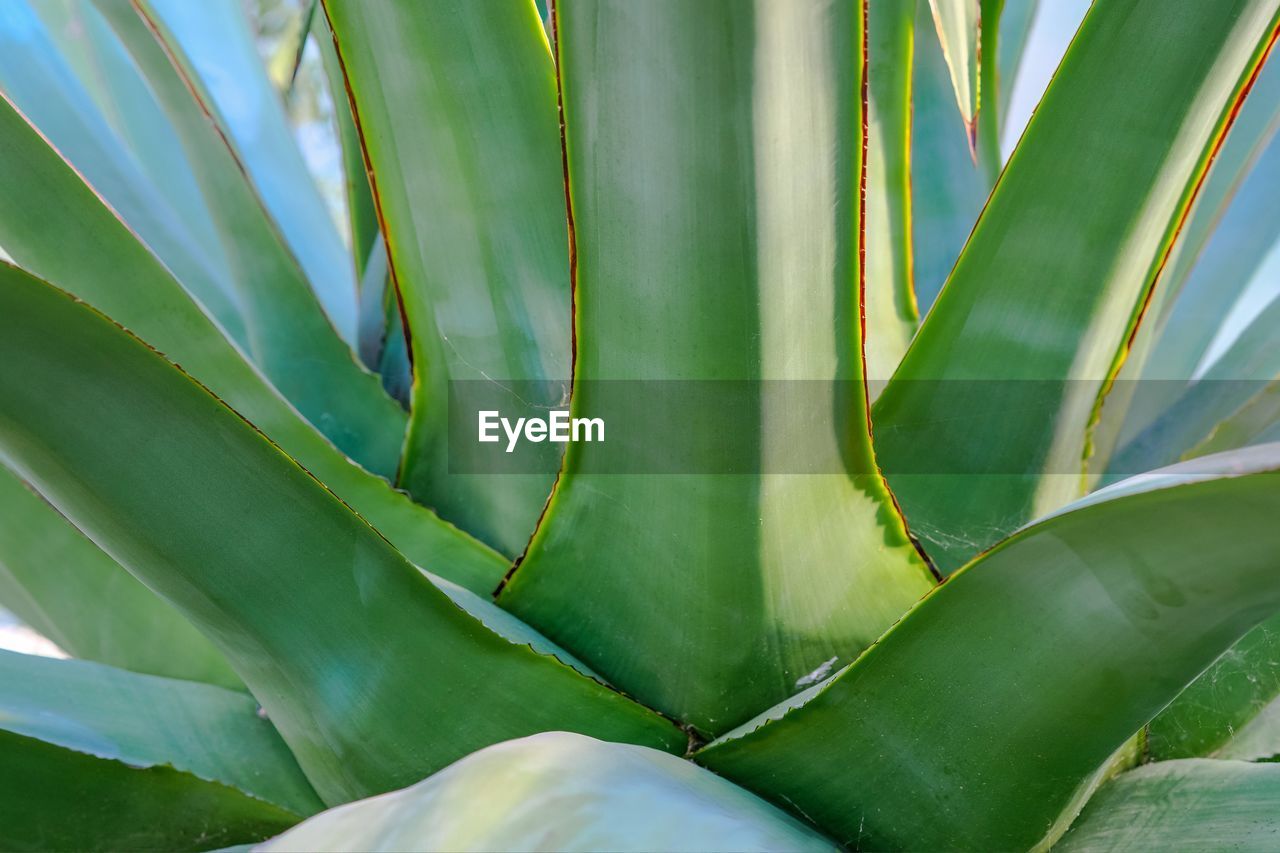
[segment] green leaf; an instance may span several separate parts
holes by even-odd
[[[943,572],[949,572],[1021,524],[1068,501],[1081,492],[1086,430],[1109,380],[1114,377],[1154,281],[1199,181],[1276,29],[1278,0],[1233,0],[1229,4],[1197,5],[1176,16],[1159,0],[1092,7],[993,194],[950,278],[874,410],[878,456],[913,530]]]
[[[1239,637],[1280,607],[1274,560],[1280,537],[1275,521],[1280,504],[1280,448],[1272,446],[1218,457],[1116,485],[1020,531],[951,576],[842,673],[818,688],[798,708],[773,710],[697,754],[698,761],[776,802],[791,805],[843,843],[863,849],[1025,849],[1051,841],[1066,827],[1111,755]],[[1207,479],[1209,471],[1231,474]]]
[[[132,673],[95,663],[53,659],[0,651],[0,729],[96,757],[120,761],[135,768],[165,765],[208,781],[218,782],[304,817],[323,808],[286,746],[250,696],[209,685]]]
[[[980,0],[928,0],[938,38],[949,73],[956,101],[966,128],[966,137],[971,151],[976,151],[977,137],[977,118],[980,106],[980,76],[979,61],[982,51],[980,40]]]
[[[9,850],[202,851],[209,847],[268,838],[296,823],[299,816],[230,788],[160,764],[139,769],[114,759],[104,759],[0,730],[0,844]]]
[[[391,488],[385,481],[358,468],[308,425],[241,355],[163,267],[6,101],[0,98],[0,184],[12,189],[0,195],[0,243],[18,262],[74,293],[145,339],[228,402],[368,520],[404,554],[419,565],[473,589],[488,593],[498,584],[506,568],[506,561]]]
[[[1000,8],[997,30],[998,41],[995,46],[997,85],[994,91],[995,98],[989,97],[984,105],[988,109],[998,106],[997,111],[1002,131],[1004,119],[1008,112],[1012,94],[1031,31],[1039,10],[1039,0],[999,0]],[[988,85],[982,80],[984,88]],[[985,30],[983,36],[987,38]]]
[[[1280,762],[1280,696],[1276,697],[1248,721],[1217,754],[1217,758],[1253,761]]]
[[[144,170],[138,158],[111,127],[56,48],[34,11],[24,0],[17,0],[0,10],[0,93],[7,102],[0,109],[17,109],[60,152],[130,226],[138,236],[161,259],[234,338],[243,342],[246,336],[227,262],[215,242],[200,239],[200,216],[190,204],[179,206],[164,195]],[[164,119],[142,129],[162,140],[172,141],[172,128],[166,140]],[[67,240],[53,232],[44,238],[59,248]],[[179,185],[184,166],[180,165],[172,179]],[[18,249],[11,246],[7,251],[19,258]]]
[[[607,443],[571,443],[554,495],[527,552],[498,600],[646,703],[706,732],[721,732],[802,688],[824,670],[850,660],[931,586],[932,579],[913,547],[874,467],[866,418],[858,296],[860,139],[848,132],[860,123],[860,3],[767,3],[748,15],[737,2],[617,1],[558,7],[557,34],[577,256],[574,415],[603,417],[613,430]],[[749,466],[727,475],[687,468],[610,474],[611,459],[652,461],[665,436],[687,441],[695,467],[739,452]],[[789,464],[799,443],[826,467],[799,474]]]
[[[911,222],[912,60],[915,19],[915,2],[876,3],[868,5],[868,50],[867,153],[865,207],[865,269],[863,291],[867,333],[864,345],[867,375],[872,381],[872,394],[878,391],[876,380],[887,380],[901,359],[920,320],[913,286]]]
[[[546,730],[563,729],[672,749],[685,747],[685,735],[666,721],[554,659],[503,638],[462,610],[335,496],[213,395],[91,308],[12,267],[0,269],[0,456],[102,549],[181,611],[226,655],[284,737],[317,791],[330,805],[410,783],[487,744]]]
[[[984,96],[983,107],[977,115],[976,159],[981,160],[981,168],[993,183],[1002,168],[1001,137],[1007,100],[1014,83],[1014,76],[1036,7],[1036,0],[980,0],[978,68],[980,89]],[[1009,6],[1008,36],[1012,45],[1005,47],[1005,6]]]
[[[1234,414],[1217,424],[1207,438],[1187,452],[1184,456],[1191,458],[1262,443],[1280,440],[1280,379],[1268,383]]]
[[[946,67],[938,41],[926,26],[916,34],[917,19],[927,21],[930,15],[925,0],[918,2],[875,3],[869,6],[869,76],[865,311],[867,327],[866,356],[873,400],[880,387],[874,380],[887,380],[900,361],[920,320],[914,278],[918,278],[926,307],[931,304],[964,243],[1001,167],[1000,123],[1036,5],[1035,0],[984,0],[981,23],[983,46],[980,69],[984,91],[1001,94],[1000,110],[991,96],[978,116],[977,152],[982,164],[976,164],[961,137]]]
[[[491,746],[402,791],[334,809],[309,820],[260,848],[265,851],[534,850],[584,851],[835,850],[834,845],[797,820],[742,789],[689,762],[655,750],[600,741],[564,732],[552,732]]]
[[[1280,834],[1280,818],[1275,807],[1280,794],[1280,765],[1257,765],[1240,762],[1189,759],[1152,764],[1121,775],[1102,788],[1055,850],[1063,853],[1143,850],[1274,851]]]
[[[1181,395],[1203,360],[1217,334],[1280,233],[1280,217],[1276,217],[1274,193],[1268,191],[1280,178],[1280,76],[1280,62],[1267,62],[1262,68],[1208,173],[1204,187],[1163,271],[1148,313],[1151,322],[1144,322],[1115,389],[1107,398],[1101,426],[1116,432],[1115,443],[1127,445]],[[1104,469],[1109,448],[1104,445],[1094,468]],[[1127,390],[1131,397],[1113,398]]]
[[[928,311],[962,250],[996,178],[986,170],[987,158],[976,164],[965,141],[966,129],[957,111],[946,65],[938,40],[926,25],[931,16],[927,0],[916,0],[918,28],[915,34],[912,85],[911,174],[914,287],[921,311]]]
[[[26,0],[44,22],[62,57],[70,66],[77,82],[87,89],[102,116],[119,139],[132,152],[134,161],[149,176],[152,187],[163,194],[201,248],[216,255],[224,266],[226,261],[216,250],[218,243],[213,223],[179,138],[144,77],[107,22],[93,4],[76,0]],[[86,144],[84,139],[53,140],[69,155],[73,146]],[[40,104],[42,109],[64,108],[75,99]],[[87,170],[97,167],[92,157],[84,162]],[[51,54],[45,53],[42,60],[57,65]],[[21,1],[10,5],[12,11],[22,8]]]
[[[208,93],[207,107],[214,123],[231,144],[323,307],[344,341],[355,342],[355,285],[352,263],[290,129],[282,105],[262,63],[242,5],[232,2],[191,3],[186,0],[139,0],[135,5],[185,70],[194,89]],[[125,0],[101,0],[111,5]]]
[[[73,656],[93,660],[138,672],[212,683],[235,689],[244,688],[221,654],[181,616],[81,534],[9,470],[0,465],[0,604]]]
[[[400,483],[425,504],[512,557],[522,551],[551,490],[560,445],[540,444],[543,474],[467,475],[469,455],[488,448],[449,439],[449,381],[489,381],[504,403],[499,409],[548,408],[562,404],[570,371],[571,328],[568,249],[554,71],[543,31],[531,2],[366,3],[361,0],[325,0],[370,164],[374,193],[385,226],[393,279],[400,292],[409,328],[414,374],[413,406]],[[514,382],[521,387],[501,395]]]
[[[1173,703],[1150,723],[1146,751],[1156,760],[1227,754],[1226,757],[1256,759],[1280,753],[1280,733],[1268,744],[1255,742],[1256,753],[1250,754],[1250,745],[1241,737],[1280,695],[1280,615],[1253,629],[1186,688]]]
[[[363,146],[355,122],[347,92],[345,76],[335,48],[333,35],[325,15],[316,13],[312,25],[333,104],[333,112],[341,147],[347,212],[351,237],[351,250],[355,263],[357,282],[364,281],[366,259],[371,256],[375,238],[381,232],[365,162]]]
[[[375,235],[373,244],[364,265],[364,275],[360,286],[358,342],[358,353],[365,364],[374,367],[380,364],[388,335],[388,308],[394,297],[388,282],[388,263],[385,242],[380,232]]]
[[[301,413],[352,458],[374,472],[391,478],[396,470],[405,427],[405,413],[383,393],[376,378],[360,368],[351,351],[335,333],[310,288],[298,260],[285,242],[289,230],[278,231],[262,202],[271,197],[251,180],[251,165],[218,120],[218,108],[161,22],[143,4],[136,8],[126,0],[99,0],[100,6],[144,72],[182,139],[212,212],[222,246],[234,269],[237,307],[245,325],[245,336],[236,341]],[[351,269],[346,255],[337,261]],[[274,89],[265,94],[275,99]]]
[[[1197,446],[1210,438],[1219,424],[1241,414],[1255,400],[1262,407],[1251,414],[1266,416],[1269,409],[1266,390],[1270,383],[1280,378],[1280,348],[1276,347],[1275,332],[1280,322],[1280,297],[1276,297],[1261,311],[1232,344],[1203,375],[1189,385],[1184,393],[1159,417],[1128,444],[1116,453],[1109,466],[1114,472],[1133,472],[1170,463],[1194,451]]]

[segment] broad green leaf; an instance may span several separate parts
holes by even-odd
[[[868,5],[868,49],[867,152],[865,205],[865,266],[863,296],[867,332],[864,344],[866,371],[873,395],[892,374],[914,334],[919,318],[912,278],[912,181],[911,174],[913,42],[915,23],[915,2],[877,2]]]
[[[1280,695],[1280,617],[1273,617],[1248,633],[1182,692],[1176,700],[1150,723],[1146,750],[1156,760],[1219,755],[1226,750],[1233,757],[1260,758],[1280,752],[1280,732],[1269,749],[1263,745],[1259,754],[1247,755],[1247,743],[1242,751],[1237,741],[1253,720],[1259,718]]]
[[[161,764],[139,768],[114,759],[104,759],[0,730],[0,843],[6,850],[202,851],[214,846],[265,839],[297,823],[299,816],[224,785],[208,781]]]
[[[237,300],[245,326],[245,336],[236,340],[291,403],[346,454],[372,471],[390,478],[396,472],[405,426],[404,413],[382,392],[375,377],[360,368],[351,351],[336,334],[311,291],[298,260],[268,214],[239,150],[217,122],[218,109],[161,23],[147,15],[145,4],[136,8],[126,0],[99,0],[99,5],[144,72],[182,139],[213,215],[223,247],[234,268]],[[351,269],[344,255],[341,262]]]
[[[689,762],[649,748],[605,742],[562,732],[551,732],[487,747],[412,787],[324,812],[260,847],[264,851],[554,850],[577,851],[835,850],[834,845],[797,820],[742,789]]]
[[[673,725],[559,661],[491,631],[435,586],[359,516],[213,395],[90,307],[12,267],[0,267],[0,456],[108,554],[187,616],[224,653],[264,708],[327,804],[402,787],[487,744],[548,730],[562,729],[671,749],[683,748],[686,736]],[[472,597],[496,614],[496,606]]]
[[[357,467],[316,432],[242,356],[164,268],[22,118],[0,98],[0,185],[12,189],[0,195],[0,242],[18,262],[88,302],[146,340],[227,401],[371,523],[403,553],[420,566],[478,591],[491,592],[504,574],[506,561],[392,489],[385,481]]]
[[[1232,344],[1201,377],[1188,385],[1184,393],[1149,426],[1116,453],[1110,464],[1112,472],[1130,473],[1169,464],[1183,457],[1212,436],[1217,425],[1245,412],[1251,402],[1257,400],[1262,409],[1251,414],[1265,416],[1269,407],[1266,390],[1271,383],[1280,378],[1280,347],[1276,347],[1276,331],[1280,326],[1280,296],[1261,311]]]
[[[997,185],[960,259],[893,379],[877,401],[874,413],[878,456],[908,520],[941,571],[949,572],[1023,523],[1070,500],[1081,492],[1086,431],[1100,396],[1118,368],[1153,284],[1209,160],[1276,30],[1280,0],[1233,0],[1226,4],[1195,4],[1174,16],[1159,0],[1093,5]]]
[[[218,129],[229,141],[329,317],[344,340],[354,343],[355,323],[355,288],[353,265],[287,123],[283,107],[261,61],[241,3],[230,0],[191,3],[187,0],[138,0],[135,4],[188,73],[193,85],[210,95],[209,113]]]
[[[1206,177],[1205,184],[1173,248],[1114,388],[1107,394],[1095,435],[1090,469],[1116,477],[1106,469],[1117,446],[1127,446],[1185,391],[1217,334],[1280,234],[1280,210],[1271,187],[1280,179],[1280,141],[1275,138],[1280,125],[1280,61],[1264,64]]]
[[[952,575],[846,669],[785,714],[778,708],[696,754],[699,762],[778,803],[789,804],[843,843],[863,849],[1025,849],[1051,841],[1069,822],[1111,755],[1244,633],[1280,608],[1274,558],[1280,543],[1280,446],[1272,445],[1173,469],[1096,493],[1061,513],[1028,526]],[[1205,470],[1232,473],[1211,479]]]
[[[966,138],[971,151],[976,151],[977,137],[977,118],[980,106],[980,88],[981,78],[979,64],[981,53],[980,0],[928,0],[938,38],[949,73],[955,97],[966,131]]]
[[[1280,795],[1280,765],[1258,765],[1241,762],[1191,759],[1156,763],[1122,774],[1102,788],[1081,814],[1079,819],[1054,850],[1066,853],[1096,853],[1145,850],[1252,851],[1267,853],[1275,850],[1280,834],[1280,814],[1275,807]]]
[[[527,552],[498,601],[584,659],[623,690],[706,733],[722,732],[851,659],[931,586],[932,579],[911,544],[873,463],[866,419],[858,296],[860,139],[848,129],[860,127],[861,4],[809,2],[761,5],[748,14],[738,2],[618,1],[557,6],[557,34],[577,261],[574,415],[603,417],[612,430],[607,443],[571,443],[554,495]],[[666,435],[693,449],[680,468],[611,473],[612,459],[665,464]],[[733,474],[698,472],[725,456],[746,460]],[[791,467],[799,444],[823,467]]]
[[[180,615],[81,534],[10,471],[0,465],[0,604],[72,655],[139,672],[211,683],[242,690],[244,686],[220,653]]]
[[[912,87],[911,172],[914,285],[918,303],[923,313],[932,305],[962,250],[996,178],[986,170],[987,158],[976,164],[965,141],[966,130],[956,108],[946,65],[938,40],[927,24],[931,15],[927,0],[917,0]]]
[[[417,498],[509,556],[521,553],[549,495],[561,445],[542,444],[543,474],[467,475],[467,455],[488,448],[449,439],[449,381],[489,381],[508,411],[561,406],[570,372],[571,320],[564,184],[557,123],[555,74],[545,38],[532,2],[478,3],[461,0],[408,4],[323,0],[346,74],[370,165],[374,194],[385,226],[393,279],[401,295],[409,330],[414,373],[413,404],[400,481]]]
[[[207,781],[218,782],[304,817],[323,808],[286,746],[250,696],[209,685],[133,673],[94,663],[53,659],[0,651],[0,729],[89,755],[120,761],[137,768],[164,764]]]

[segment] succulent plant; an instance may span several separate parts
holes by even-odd
[[[1102,0],[1092,5],[1007,162],[999,148],[1034,0],[559,0],[317,0],[297,9],[268,63],[237,0],[7,0],[0,8],[0,302],[0,603],[76,660],[0,653],[0,848],[346,850],[1275,849],[1280,818],[1280,443],[1278,300],[1256,276],[1280,231],[1280,65],[1265,62],[1280,30],[1280,0]],[[306,56],[342,141],[343,220],[335,221],[299,150],[284,107]],[[573,417],[600,425],[590,439],[559,440]]]

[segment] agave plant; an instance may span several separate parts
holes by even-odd
[[[77,660],[0,655],[0,849],[205,849],[262,842],[264,849],[1275,849],[1280,822],[1280,581],[1280,362],[1275,301],[1255,276],[1280,231],[1280,63],[1263,64],[1280,30],[1280,0],[1100,0],[1091,7],[1007,162],[998,147],[1034,4],[1027,0],[563,0],[541,11],[531,0],[320,0],[296,11],[268,64],[236,0],[6,0],[0,14],[0,356],[0,603]],[[334,220],[297,147],[280,93],[297,109],[299,69],[326,78],[343,155],[343,220]],[[550,410],[602,423],[600,440],[543,441],[528,420]],[[486,411],[527,424],[506,443],[479,440]]]

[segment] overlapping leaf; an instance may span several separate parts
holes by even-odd
[[[778,708],[697,754],[700,762],[778,803],[790,804],[843,843],[867,849],[1028,849],[1064,830],[1113,753],[1241,635],[1280,608],[1274,560],[1280,537],[1274,520],[1280,508],[1280,446],[1268,445],[1117,485],[1017,533],[949,578],[853,664],[793,709]]]
[[[1207,176],[1203,188],[1171,252],[1148,311],[1112,392],[1106,398],[1090,462],[1094,471],[1117,476],[1106,468],[1115,449],[1129,445],[1183,394],[1219,332],[1280,234],[1280,209],[1270,188],[1280,177],[1280,141],[1275,138],[1280,125],[1280,62],[1265,63]]]
[[[1247,734],[1256,722],[1261,730],[1267,726],[1268,709],[1280,696],[1280,617],[1274,617],[1251,631],[1202,674],[1167,708],[1150,724],[1147,739],[1147,754],[1158,760],[1206,756],[1223,756],[1251,760],[1280,754],[1280,730],[1273,730],[1269,743],[1261,741],[1256,730],[1251,738]]]
[[[0,651],[0,844],[7,849],[207,849],[209,845],[262,840],[322,807],[277,732],[259,715],[257,704],[244,694],[189,682],[144,676],[77,661],[58,661]]]
[[[289,184],[310,181],[277,164],[293,144],[275,145],[269,117],[276,108],[273,89],[259,93],[245,82],[239,109],[249,113],[248,104],[268,97],[274,100],[257,111],[266,126],[255,132],[253,147],[238,145],[232,131],[237,121],[224,120],[217,104],[161,18],[144,3],[135,8],[128,0],[98,0],[99,5],[147,77],[183,143],[212,214],[221,246],[231,266],[237,308],[245,333],[236,340],[289,400],[345,453],[372,471],[391,478],[396,470],[405,426],[404,413],[381,390],[375,377],[362,370],[327,318],[308,283],[318,265],[324,269],[328,289],[351,277],[352,265],[326,218],[327,229],[291,213],[303,234],[288,230],[278,209],[274,220],[263,203],[287,194],[289,206],[305,205],[307,192]],[[229,77],[238,81],[237,50],[228,45]],[[350,292],[350,340],[354,342],[354,284]],[[175,5],[219,7],[233,17],[239,13],[225,3]],[[304,238],[314,245],[310,255],[303,255],[295,245]],[[257,156],[267,161],[254,167]],[[212,312],[225,325],[224,315]],[[327,218],[322,206],[315,211]]]
[[[0,465],[0,604],[73,656],[96,661],[138,672],[206,682],[243,690],[243,684],[220,653],[180,615],[94,545],[11,472]]]
[[[0,98],[0,184],[14,190],[0,194],[0,243],[20,264],[54,281],[145,339],[227,401],[378,528],[406,556],[424,568],[481,592],[491,591],[502,576],[507,561],[392,489],[386,482],[358,468],[313,430],[240,354],[164,268],[23,119]]]
[[[858,297],[860,139],[848,129],[860,127],[860,4],[768,3],[746,15],[736,2],[575,3],[557,10],[557,35],[577,262],[574,415],[601,416],[612,431],[605,443],[571,445],[554,495],[526,554],[498,601],[576,653],[620,687],[704,732],[723,731],[851,659],[932,584],[874,468],[866,419]]]
[[[1280,827],[1275,805],[1280,793],[1280,765],[1257,765],[1232,761],[1185,760],[1156,763],[1121,775],[1100,790],[1056,849],[1069,853],[1099,853],[1147,849],[1224,850],[1265,852],[1274,850]]]
[[[1273,0],[1234,0],[1230,5],[1194,5],[1171,16],[1162,2],[1146,1],[1093,6],[985,209],[951,277],[875,409],[877,451],[915,534],[945,573],[1036,515],[1060,506],[1080,492],[1086,430],[1102,391],[1117,369],[1200,177],[1276,32],[1278,3]]]
[[[285,113],[260,58],[242,5],[232,2],[192,3],[182,0],[94,0],[106,4],[133,3],[187,74],[188,81],[199,91],[210,116],[239,158],[320,302],[344,340],[354,343],[356,294],[352,263],[287,123]]]
[[[489,630],[486,623],[506,614],[472,595],[469,602],[494,614],[470,616],[352,511],[219,400],[106,318],[70,296],[11,267],[0,267],[0,456],[99,546],[187,616],[227,656],[292,749],[316,790],[331,804],[409,784],[486,744],[556,728],[671,749],[683,748],[686,736],[668,722],[556,660]]]
[[[532,414],[563,403],[570,371],[569,261],[553,67],[541,26],[532,3],[476,3],[465,0],[410,4],[325,0],[371,168],[375,196],[385,227],[394,281],[401,295],[410,331],[414,376],[413,409],[401,475],[402,485],[441,514],[512,557],[523,549],[549,494],[561,445],[543,444],[546,460],[540,472],[491,477],[467,472],[473,441],[449,441],[449,381],[488,382],[506,413]]]

